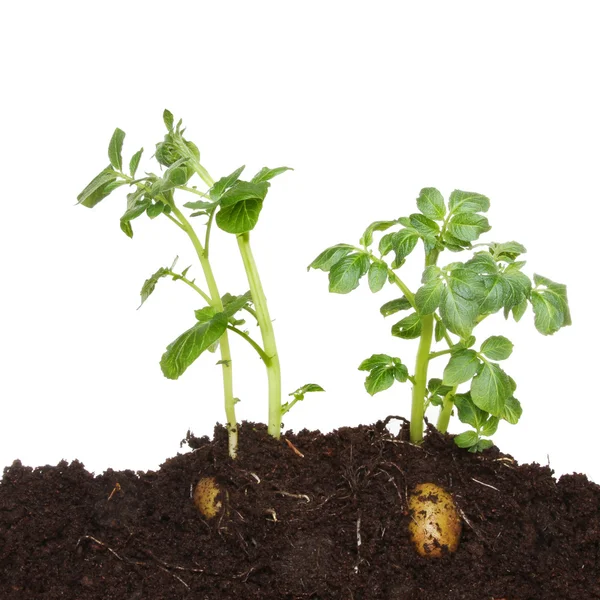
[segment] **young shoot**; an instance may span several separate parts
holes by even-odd
[[[399,358],[383,354],[375,354],[361,363],[359,369],[368,372],[365,383],[366,391],[372,395],[390,388],[394,381],[412,383],[412,401],[410,435],[412,443],[420,443],[423,437],[425,411],[431,406],[440,408],[436,428],[445,433],[455,408],[460,421],[473,428],[455,437],[456,444],[474,453],[489,448],[500,421],[517,424],[522,412],[521,404],[515,396],[516,384],[500,365],[512,353],[513,343],[504,336],[494,334],[478,344],[473,330],[487,317],[500,311],[518,322],[531,304],[535,326],[541,334],[550,335],[571,323],[566,286],[536,274],[532,281],[522,270],[526,262],[518,259],[527,250],[518,242],[472,244],[491,228],[484,214],[490,208],[489,199],[481,194],[454,190],[447,203],[436,188],[424,188],[417,199],[419,213],[393,220],[373,222],[365,231],[358,245],[338,244],[325,250],[308,267],[329,272],[329,292],[345,294],[355,289],[365,275],[371,292],[379,292],[388,282],[399,289],[402,295],[385,303],[380,310],[384,318],[404,311],[409,313],[391,327],[392,335],[406,340],[419,339],[413,373]],[[419,243],[424,253],[424,267],[419,288],[411,289],[397,273]],[[442,252],[460,253],[473,250],[467,260],[438,264]],[[430,362],[437,359],[447,360],[442,378],[428,378]],[[372,247],[374,232],[386,232],[379,241],[376,252]],[[431,349],[434,343],[443,344],[441,349]]]
[[[204,277],[204,287],[188,277],[189,266],[179,273],[175,271],[175,262],[169,267],[161,267],[142,285],[141,304],[147,300],[161,278],[169,277],[174,281],[181,281],[203,299],[204,306],[195,311],[195,323],[168,345],[160,361],[162,372],[168,379],[178,379],[204,351],[219,352],[222,371],[230,457],[235,458],[238,446],[237,420],[234,406],[238,401],[233,392],[232,360],[228,332],[233,332],[252,346],[266,366],[268,379],[268,431],[274,437],[279,439],[282,416],[290,407],[281,403],[281,371],[274,333],[265,295],[250,245],[250,233],[256,225],[272,179],[290,168],[262,169],[248,181],[240,180],[244,166],[216,182],[201,163],[198,147],[185,138],[181,120],[176,125],[172,113],[165,109],[163,118],[167,131],[163,141],[157,144],[154,156],[161,169],[160,175],[149,171],[142,176],[136,176],[144,148],[133,154],[125,173],[122,155],[125,133],[117,127],[110,141],[108,152],[110,164],[97,175],[78,196],[78,203],[91,208],[123,185],[129,186],[126,209],[120,220],[120,228],[128,237],[133,238],[132,221],[144,214],[153,219],[158,217],[167,218],[187,236],[192,244]],[[240,295],[220,294],[210,260],[210,242],[213,223],[220,229],[236,236],[250,290]],[[262,346],[243,328],[242,310],[256,320],[261,333]],[[206,217],[202,240],[191,223],[191,218]],[[182,207],[193,211],[185,216],[179,201],[181,193],[189,197]],[[207,188],[202,192],[192,181],[197,176]]]

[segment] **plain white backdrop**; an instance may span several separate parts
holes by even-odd
[[[371,399],[356,366],[374,352],[388,352],[412,364],[417,344],[392,338],[378,307],[397,295],[390,286],[375,296],[364,286],[346,297],[328,294],[326,275],[305,268],[322,249],[339,242],[356,242],[369,222],[411,214],[421,187],[437,186],[446,196],[455,188],[483,193],[491,198],[489,241],[518,240],[528,248],[526,273],[537,272],[567,285],[574,324],[549,338],[536,333],[530,311],[517,326],[497,315],[483,323],[479,337],[501,333],[514,341],[516,350],[504,366],[517,382],[524,413],[517,427],[503,423],[493,440],[521,462],[549,463],[558,474],[579,471],[600,483],[596,440],[599,420],[597,340],[600,334],[597,293],[599,114],[596,59],[600,54],[593,2],[451,2],[92,2],[8,3],[1,8],[2,97],[0,252],[3,268],[0,298],[0,467],[18,458],[32,466],[78,458],[97,474],[108,468],[154,469],[175,452],[189,427],[197,434],[211,434],[215,422],[223,420],[220,371],[214,355],[204,357],[178,381],[164,380],[158,362],[167,344],[193,323],[198,299],[184,284],[163,280],[147,303],[138,311],[140,286],[158,267],[170,265],[175,255],[201,279],[190,242],[167,219],[135,220],[133,241],[118,229],[126,191],[119,190],[92,210],[75,205],[78,192],[108,163],[106,147],[115,126],[126,130],[125,159],[142,146],[147,150],[140,168],[156,168],[148,159],[165,132],[161,117],[164,107],[183,119],[208,171],[217,179],[245,163],[251,173],[264,166],[288,165],[296,169],[274,180],[252,243],[275,324],[286,392],[308,382],[319,382],[328,392],[309,397],[285,417],[285,428],[330,430],[409,412],[410,386],[398,386]],[[232,339],[239,419],[266,421],[266,383],[263,365],[238,339]],[[247,288],[234,239],[215,230],[213,255],[221,292],[243,293]],[[404,276],[414,289],[420,260]]]

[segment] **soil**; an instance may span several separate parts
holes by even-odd
[[[157,472],[109,471],[94,477],[78,461],[32,469],[17,462],[5,469],[0,488],[0,597],[9,599],[166,600],[188,599],[437,600],[559,600],[600,598],[600,487],[577,474],[554,478],[550,467],[519,464],[495,447],[481,454],[470,454],[456,447],[450,438],[430,430],[422,447],[408,443],[406,424],[393,436],[381,421],[375,425],[340,429],[330,434],[308,431],[285,434],[278,442],[267,435],[264,426],[245,422],[240,429],[240,455],[235,462],[227,457],[226,431],[218,425],[213,439],[186,437],[193,450],[167,460]],[[452,493],[464,524],[457,552],[437,558],[418,557],[408,537],[407,493],[419,482],[434,482]],[[214,476],[223,488],[221,516],[206,521],[193,504],[192,489],[201,477]]]

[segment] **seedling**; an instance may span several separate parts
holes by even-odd
[[[402,296],[385,303],[380,310],[384,318],[405,310],[410,313],[391,327],[391,335],[404,339],[419,339],[414,371],[411,375],[401,359],[384,354],[375,354],[361,363],[359,369],[368,372],[365,383],[366,391],[372,395],[390,388],[395,381],[413,383],[410,434],[412,443],[422,442],[425,412],[430,405],[440,407],[437,429],[446,433],[453,408],[457,409],[459,420],[473,428],[455,437],[456,444],[474,453],[492,446],[490,438],[496,431],[501,419],[516,424],[522,413],[521,405],[515,396],[516,383],[497,362],[507,359],[513,350],[513,343],[504,336],[492,335],[478,345],[473,331],[483,320],[500,311],[519,322],[530,303],[533,309],[535,326],[541,334],[550,335],[571,322],[567,298],[566,286],[536,274],[532,281],[522,270],[526,262],[518,259],[527,250],[518,242],[472,244],[491,227],[483,214],[489,210],[489,199],[480,194],[454,190],[447,203],[436,188],[424,188],[417,199],[418,212],[395,220],[373,222],[364,232],[359,245],[339,244],[325,250],[308,267],[329,272],[329,290],[334,293],[346,294],[357,288],[364,275],[372,292],[379,292],[388,282],[400,289]],[[425,257],[420,287],[414,293],[396,273],[421,241]],[[455,253],[473,250],[469,260],[450,262],[443,267],[438,266],[439,256],[446,250]],[[443,357],[449,359],[441,378],[427,378],[430,361]],[[380,238],[377,254],[372,249],[374,233],[398,228],[398,230],[386,233]],[[444,349],[432,351],[432,341],[446,344]]]
[[[202,297],[207,305],[195,311],[196,323],[167,346],[160,363],[163,374],[170,379],[178,379],[202,353],[219,349],[224,388],[224,400],[231,458],[236,456],[238,441],[231,354],[228,331],[241,337],[254,348],[266,366],[268,381],[268,431],[275,439],[280,437],[281,417],[291,406],[281,404],[281,371],[274,333],[265,295],[250,245],[250,233],[256,225],[272,179],[290,168],[262,169],[248,181],[240,180],[244,166],[215,182],[201,163],[198,147],[184,137],[181,120],[175,125],[173,115],[165,109],[163,118],[167,131],[163,141],[157,144],[154,157],[164,171],[161,175],[150,172],[141,177],[136,177],[143,150],[137,151],[130,159],[128,173],[124,172],[122,154],[125,133],[117,127],[110,141],[108,152],[110,164],[94,178],[78,196],[78,203],[91,208],[121,186],[127,185],[134,190],[127,195],[127,208],[120,220],[120,228],[129,238],[133,237],[132,221],[145,213],[151,220],[161,216],[168,219],[189,237],[203,272],[206,289],[201,288],[194,280],[187,277],[190,266],[179,272],[175,271],[175,261],[171,266],[158,269],[144,284],[141,291],[142,305],[153,292],[158,281],[165,276],[184,283]],[[210,261],[209,250],[213,222],[220,229],[236,236],[250,290],[240,295],[220,294]],[[182,206],[193,211],[188,217],[206,217],[204,238],[202,242],[176,200],[181,192],[194,195],[197,199]],[[240,318],[240,311],[244,311],[256,319],[261,332],[262,346],[241,328],[246,322]],[[207,191],[200,191],[191,181],[196,175],[207,186]],[[298,391],[324,391],[315,384],[309,384]]]

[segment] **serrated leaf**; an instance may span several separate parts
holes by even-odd
[[[479,440],[478,434],[474,431],[467,431],[457,435],[454,439],[454,441],[457,446],[461,448],[471,448],[476,447]]]
[[[418,289],[415,295],[415,302],[417,310],[420,315],[428,315],[434,313],[439,306],[444,290],[444,283],[439,279],[435,279],[425,284]]]
[[[317,258],[308,266],[307,270],[314,269],[319,269],[326,272],[330,271],[331,267],[353,251],[354,247],[347,244],[338,244],[327,249],[317,256]]]
[[[488,198],[480,194],[458,190],[454,190],[451,194],[449,200],[449,209],[454,215],[468,213],[485,212],[489,209],[490,203]]]
[[[454,395],[454,403],[457,410],[457,414],[460,421],[473,427],[477,430],[481,428],[488,418],[489,414],[479,408],[474,404],[470,394],[468,393]]]
[[[368,282],[371,292],[375,293],[381,290],[387,281],[388,276],[387,265],[381,261],[373,261],[369,267],[368,276]]]
[[[423,214],[431,219],[442,221],[444,218],[446,213],[446,209],[443,196],[436,188],[423,188],[417,200],[417,207]]]
[[[113,168],[118,171],[122,171],[122,149],[125,136],[125,132],[118,128],[116,128],[109,143],[108,154],[109,160]]]
[[[411,304],[406,297],[403,297],[389,301],[382,305],[380,309],[380,313],[385,317],[389,316],[398,312],[412,308]]]
[[[484,341],[481,346],[480,351],[483,354],[488,358],[494,360],[505,360],[510,356],[513,350],[513,343],[504,336],[491,336]]]
[[[495,416],[501,416],[504,410],[506,400],[511,395],[510,383],[507,375],[496,363],[484,362],[480,370],[473,379],[471,386],[471,397],[475,405],[481,409]]]
[[[444,370],[443,377],[443,384],[450,386],[455,386],[468,381],[474,377],[480,365],[480,362],[476,352],[472,350],[461,350],[452,354],[447,365]]]
[[[141,303],[139,309],[148,298],[152,294],[159,279],[166,277],[169,273],[169,269],[161,267],[149,278],[145,280],[140,293],[141,297]]]
[[[403,339],[414,339],[420,337],[422,328],[421,319],[417,313],[412,313],[391,327],[391,334],[396,337],[399,337]]]
[[[210,197],[214,202],[219,201],[223,193],[238,181],[239,177],[245,168],[245,166],[242,166],[229,175],[221,178],[212,186],[208,193]],[[193,208],[199,208],[194,206]]]
[[[404,382],[408,377],[408,371],[398,358],[394,358],[384,354],[376,354],[362,362],[359,366],[359,370],[370,371],[365,381],[365,388],[370,395],[386,390],[392,385],[394,381]]]
[[[522,414],[522,407],[519,401],[515,397],[511,395],[506,399],[503,411],[502,410],[501,418],[511,424],[516,424],[519,420]]]
[[[446,328],[463,338],[469,337],[474,326],[476,318],[478,314],[478,306],[476,302],[466,299],[446,285],[443,292],[440,304],[440,315]]]
[[[388,221],[377,221],[370,224],[365,231],[361,237],[359,242],[361,245],[368,246],[372,244],[373,238],[373,233],[376,231],[384,231],[388,229],[393,226],[398,224],[398,220]]]
[[[366,274],[369,269],[370,263],[369,257],[363,253],[354,253],[346,256],[332,266],[329,273],[329,291],[335,293],[346,294],[358,287],[360,279]]]
[[[270,169],[267,167],[263,167],[251,180],[252,183],[259,183],[263,182],[268,181],[281,174],[285,172],[293,169],[289,167],[281,167]]]
[[[210,321],[197,323],[181,335],[168,346],[161,359],[160,364],[163,374],[170,379],[178,379],[198,357],[221,337],[226,330],[227,324],[227,317],[222,313],[217,313]]]
[[[78,204],[91,208],[93,207],[110,194],[115,188],[108,188],[109,185],[117,180],[117,175],[112,171],[112,167],[109,165],[94,178],[77,197]]]
[[[135,174],[139,165],[144,148],[142,148],[134,154],[131,159],[129,165],[129,170],[131,177],[135,177]]]
[[[411,225],[423,238],[434,238],[439,232],[439,225],[433,220],[424,215],[418,213],[414,213],[409,216]]]
[[[486,232],[491,229],[487,218],[481,215],[473,213],[460,213],[454,215],[448,223],[448,232],[455,238],[464,242],[471,242],[478,239],[481,234]]]

